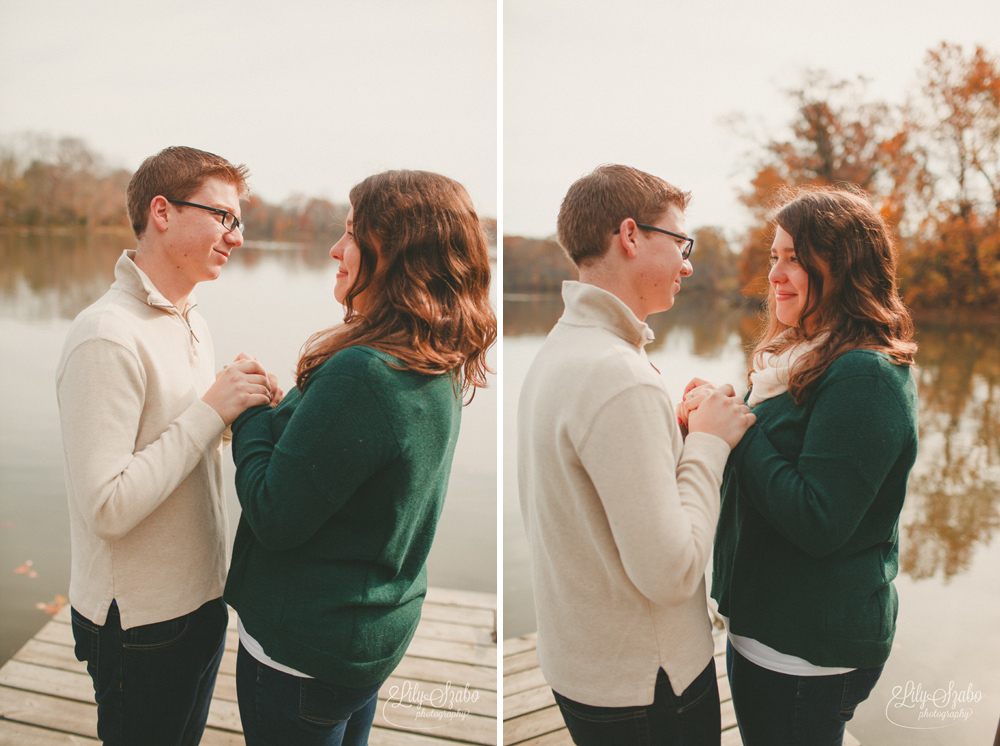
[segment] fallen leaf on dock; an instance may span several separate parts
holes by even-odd
[[[13,570],[15,574],[27,575],[29,578],[33,578],[37,577],[37,572],[32,569],[33,562],[30,559]]]
[[[57,595],[53,601],[47,604],[42,602],[36,603],[36,608],[44,611],[52,617],[56,614],[64,607],[68,600],[65,596]]]

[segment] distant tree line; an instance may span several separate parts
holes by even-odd
[[[29,132],[0,143],[0,228],[22,227],[43,229],[60,228],[84,229],[115,228],[130,231],[125,204],[125,193],[132,171],[110,167],[100,155],[94,152],[80,139],[70,137],[57,139]],[[296,194],[279,204],[267,203],[252,193],[242,209],[242,217],[248,228],[247,239],[261,241],[334,242],[343,232],[348,206],[336,204],[328,200]],[[496,242],[496,219],[483,219],[483,225],[492,244]]]
[[[125,204],[125,193],[132,171],[109,167],[102,156],[92,151],[81,139],[70,137],[56,139],[35,133],[26,133],[0,144],[0,227],[57,228],[93,229],[98,228],[118,228],[130,231]],[[242,211],[242,216],[250,230],[249,239],[287,241],[328,240],[341,234],[348,209],[327,200],[294,195],[280,204],[270,204],[251,194]]]
[[[532,293],[558,292],[564,280],[576,280],[578,274],[575,267],[555,240],[504,236],[503,241],[503,280],[505,293],[527,292]],[[741,300],[737,279],[738,265],[730,245],[721,229],[713,227],[704,227],[694,232],[695,248],[692,257],[694,272],[692,276],[684,279],[682,290],[686,303],[716,303],[720,301],[738,304]]]
[[[968,53],[957,45],[944,43],[928,52],[919,74],[920,86],[904,104],[892,105],[868,96],[866,80],[836,81],[823,72],[806,72],[802,86],[788,92],[796,110],[783,137],[743,135],[750,139],[753,176],[740,197],[752,214],[752,226],[742,238],[737,253],[729,250],[721,230],[695,242],[695,275],[684,283],[692,291],[703,278],[706,291],[719,292],[730,301],[741,296],[758,302],[765,297],[769,247],[774,234],[769,217],[785,189],[809,185],[857,185],[866,190],[895,233],[900,251],[899,281],[905,302],[916,310],[1000,312],[1000,65],[981,46]],[[513,265],[531,261],[526,243],[504,239],[505,291],[529,288],[534,275],[541,283],[538,289],[551,288],[559,268],[550,242],[538,244],[540,269],[530,270],[508,265],[508,244]]]

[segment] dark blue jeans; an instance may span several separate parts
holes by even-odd
[[[256,660],[241,643],[237,659],[237,691],[240,714],[247,746],[366,746],[377,707],[377,695],[382,682],[365,688],[350,688],[334,685],[314,679],[299,677],[279,671]]]
[[[857,670],[837,675],[802,677],[778,673],[758,666],[745,658],[727,643],[727,667],[735,711],[744,746],[841,746],[847,723],[853,716],[857,706],[868,698],[882,672],[883,667]]]
[[[172,620],[122,630],[117,605],[111,604],[104,626],[98,626],[72,609],[71,614],[76,658],[85,662],[93,682],[98,710],[98,736],[106,746],[145,744],[152,746],[198,746],[204,731],[218,670],[223,654],[228,615],[227,605],[220,598],[208,602],[194,612]]]
[[[679,697],[673,693],[667,674],[661,668],[657,676],[653,704],[645,706],[623,707],[598,707],[581,704],[554,692],[555,698],[574,743],[578,746],[716,746],[720,744],[721,722],[719,695],[714,659]]]

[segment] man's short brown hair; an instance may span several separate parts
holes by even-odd
[[[154,198],[161,195],[168,199],[185,200],[197,192],[208,178],[216,178],[234,185],[241,197],[246,194],[249,171],[245,165],[235,166],[220,156],[190,147],[175,146],[166,148],[157,154],[146,159],[132,177],[128,186],[126,195],[128,215],[136,237],[140,237],[144,231],[148,222],[150,205]]]
[[[671,204],[683,211],[689,203],[691,193],[682,191],[660,178],[628,166],[605,164],[577,180],[569,189],[562,203],[557,222],[557,239],[576,266],[604,255],[614,232],[626,218],[633,218],[637,223],[652,224],[662,217]]]

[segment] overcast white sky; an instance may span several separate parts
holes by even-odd
[[[282,0],[136,2],[132,0],[0,0],[0,137],[28,131],[81,138],[115,165],[134,170],[145,157],[173,144],[193,145],[250,166],[252,190],[267,201],[280,202],[295,192],[346,202],[350,187],[364,177],[389,168],[417,168],[441,172],[464,183],[482,216],[497,215],[497,6],[495,0],[366,0],[362,2]]]
[[[780,92],[797,85],[805,68],[823,68],[842,78],[863,75],[871,80],[870,93],[891,102],[900,102],[913,90],[927,50],[945,41],[962,44],[968,53],[979,42],[995,57],[1000,56],[1000,1],[991,0],[843,0],[834,4],[796,0],[706,0],[683,2],[672,0],[505,0],[503,4],[503,233],[539,237],[552,235],[561,200],[572,181],[604,162],[625,163],[650,172],[694,193],[687,215],[688,229],[716,224],[732,235],[745,227],[748,216],[735,195],[748,183],[747,144],[721,123],[727,115],[741,111],[776,137],[793,115],[792,103]]]
[[[110,0],[90,4],[70,0],[0,0],[0,138],[27,131],[82,138],[113,164],[134,170],[144,157],[169,144],[191,144],[250,166],[253,191],[272,202],[298,192],[344,202],[353,183],[385,168],[423,168],[444,173],[466,184],[481,214],[497,214],[497,4],[492,0],[264,1],[150,4]],[[798,84],[804,68],[824,68],[843,78],[862,74],[872,80],[871,94],[897,102],[912,90],[926,51],[944,39],[971,47],[978,42],[1000,56],[1000,2],[990,0],[843,0],[835,5],[786,0],[676,2],[661,0],[507,0],[503,1],[503,229],[506,234],[552,235],[559,203],[570,183],[602,162],[626,162],[662,176],[695,194],[687,225],[720,225],[735,234],[747,220],[735,194],[747,181],[746,144],[721,122],[739,111],[778,135],[793,111],[781,90]]]

